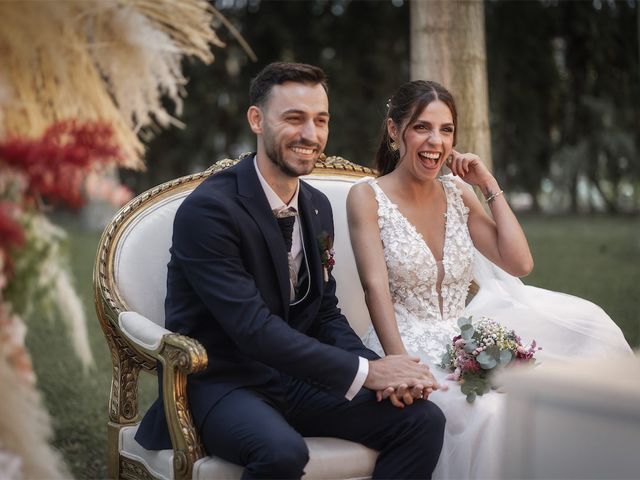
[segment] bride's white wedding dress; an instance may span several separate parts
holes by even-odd
[[[456,320],[461,316],[488,316],[517,332],[527,344],[534,339],[544,348],[535,355],[539,361],[577,356],[593,357],[615,354],[630,354],[631,350],[620,330],[602,309],[587,301],[572,296],[523,285],[521,281],[499,269],[475,250],[467,226],[468,208],[464,205],[460,191],[462,183],[451,175],[439,177],[447,198],[444,251],[442,262],[437,262],[422,236],[385,194],[374,179],[365,179],[373,189],[378,203],[378,220],[388,272],[390,290],[400,334],[409,353],[420,356],[438,380],[449,385],[449,391],[436,391],[429,398],[443,410],[447,420],[443,449],[432,478],[446,480],[498,478],[504,423],[504,394],[492,392],[477,398],[474,404],[469,404],[456,383],[446,380],[447,373],[439,367],[446,346],[459,331]],[[365,345],[380,354],[385,354],[372,327],[363,338]],[[469,284],[473,278],[481,289],[466,308],[465,304]]]

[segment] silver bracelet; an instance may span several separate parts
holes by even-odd
[[[485,199],[487,203],[488,204],[490,204],[492,202],[498,197],[504,193],[503,190],[501,190],[496,193],[491,194],[490,196]]]

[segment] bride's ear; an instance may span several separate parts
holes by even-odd
[[[391,118],[387,118],[387,131],[388,135],[392,141],[398,141],[398,131],[397,127],[395,123]]]

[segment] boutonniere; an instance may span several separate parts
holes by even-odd
[[[323,231],[322,233],[317,236],[317,239],[321,257],[321,262],[323,266],[324,282],[328,282],[329,278],[329,274],[332,270],[335,264],[333,244],[333,238],[327,232]]]

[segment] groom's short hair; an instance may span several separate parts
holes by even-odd
[[[288,82],[305,83],[315,85],[320,83],[328,94],[328,86],[326,74],[321,68],[312,65],[300,63],[279,62],[275,62],[268,65],[251,81],[249,95],[250,105],[263,106],[267,99],[274,85],[278,85]]]

